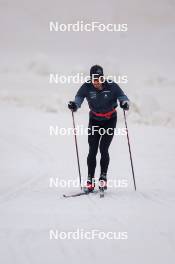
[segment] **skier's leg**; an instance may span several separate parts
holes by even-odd
[[[104,127],[106,129],[106,133],[101,137],[100,145],[101,161],[100,159],[101,171],[101,175],[104,175],[104,177],[107,173],[109,163],[110,159],[108,150],[113,138],[114,134],[114,130],[116,126],[117,118],[118,117],[115,117],[107,121]],[[107,129],[110,128],[108,131],[110,133],[107,133]]]
[[[92,127],[97,125],[95,121],[90,119],[89,123],[89,127],[91,130],[89,130],[88,140],[89,146],[89,153],[87,158],[88,172],[88,180],[94,178],[95,171],[96,165],[96,157],[98,150],[99,143],[100,137],[100,133],[99,135],[98,130],[93,132],[92,134]]]

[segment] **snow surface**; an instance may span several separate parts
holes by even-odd
[[[85,262],[104,263],[110,259],[111,264],[117,261],[121,263],[164,263],[168,260],[170,264],[174,262],[175,231],[174,227],[175,217],[174,210],[175,196],[174,189],[175,185],[174,172],[175,168],[174,161],[175,150],[174,133],[174,128],[168,128],[134,125],[129,125],[132,142],[138,191],[134,192],[131,174],[126,137],[116,137],[111,147],[111,162],[109,172],[109,179],[128,180],[129,185],[127,188],[109,189],[104,199],[101,199],[96,195],[66,199],[62,198],[63,193],[74,193],[80,189],[48,187],[50,178],[69,179],[76,179],[77,175],[76,159],[73,141],[73,137],[49,136],[49,126],[61,122],[66,126],[71,123],[70,114],[44,113],[25,107],[13,107],[5,104],[0,107],[1,127],[1,163],[0,172],[1,176],[0,203],[1,218],[0,222],[1,232],[1,263],[80,263]],[[104,231],[128,232],[128,240],[107,241],[93,240],[49,240],[49,230],[70,231],[76,231],[77,228],[82,228],[87,231],[93,229]],[[86,165],[87,141],[84,135],[79,140],[80,151],[83,179],[87,179]],[[85,123],[84,115],[77,114],[77,121]]]
[[[0,118],[1,122],[0,137],[0,173],[1,177],[0,192],[0,263],[6,264],[91,263],[117,263],[155,264],[174,263],[175,259],[175,161],[175,125],[174,86],[175,82],[174,71],[174,11],[175,5],[174,1],[99,1],[84,2],[77,0],[72,2],[66,1],[26,1],[18,0],[12,1],[0,1],[0,32],[1,36],[0,47]],[[79,188],[49,188],[50,178],[68,179],[77,179],[78,175],[73,136],[49,136],[49,126],[72,127],[71,115],[67,109],[67,101],[71,100],[79,86],[75,85],[49,85],[48,75],[51,71],[66,74],[71,74],[81,71],[87,74],[90,66],[95,63],[103,64],[107,73],[128,75],[129,83],[122,86],[132,101],[131,111],[127,115],[138,191],[134,192],[126,136],[115,137],[110,148],[111,160],[109,170],[109,179],[128,180],[128,188],[109,188],[104,199],[100,199],[97,194],[69,199],[62,198],[63,193],[78,192]],[[127,34],[112,35],[105,33],[108,41],[100,34],[78,35],[56,33],[52,34],[48,32],[48,21],[53,19],[65,22],[75,22],[81,18],[88,22],[96,18],[103,22],[128,23],[129,29]],[[98,229],[105,231],[128,232],[128,240],[49,240],[49,230],[76,231],[77,227],[86,230]],[[86,136],[79,136],[78,141],[83,180],[86,180],[87,172],[86,159],[88,148]],[[76,124],[87,126],[88,120],[86,102],[75,116]],[[122,110],[118,110],[118,127],[124,127]],[[94,43],[90,42],[91,37],[98,44],[98,52],[93,49]],[[99,177],[99,165],[95,175]],[[101,3],[101,12],[97,12]]]

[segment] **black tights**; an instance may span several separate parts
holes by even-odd
[[[110,159],[108,150],[113,138],[114,134],[114,128],[116,127],[117,117],[118,116],[115,116],[110,119],[104,121],[100,121],[90,118],[89,123],[89,127],[91,134],[89,133],[88,137],[89,149],[89,153],[87,159],[88,170],[88,174],[91,178],[94,177],[96,165],[96,156],[98,151],[98,147],[99,147],[101,155],[100,165],[101,167],[101,174],[105,173],[106,174],[107,172]],[[100,135],[100,130],[102,134],[104,133],[104,128],[106,132],[105,135]],[[92,127],[95,126],[94,129],[94,134]],[[108,134],[107,132],[107,128],[109,132]],[[102,128],[101,130],[99,129]]]

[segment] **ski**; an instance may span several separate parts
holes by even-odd
[[[98,190],[95,190],[90,192],[84,191],[78,193],[72,194],[69,195],[68,193],[68,195],[64,194],[63,195],[64,198],[71,198],[80,196],[84,195],[95,194],[93,193],[98,193]]]

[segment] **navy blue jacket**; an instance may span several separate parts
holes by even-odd
[[[122,101],[129,101],[128,97],[127,97],[119,86],[114,82],[110,82],[105,81],[103,84],[103,88],[102,90],[98,90],[93,86],[91,82],[87,82],[82,85],[78,91],[75,97],[75,102],[78,108],[80,107],[84,100],[84,98],[86,98],[88,102],[90,110],[94,112],[100,113],[104,113],[112,111],[112,110],[118,106],[118,105],[117,101],[121,102]]]

